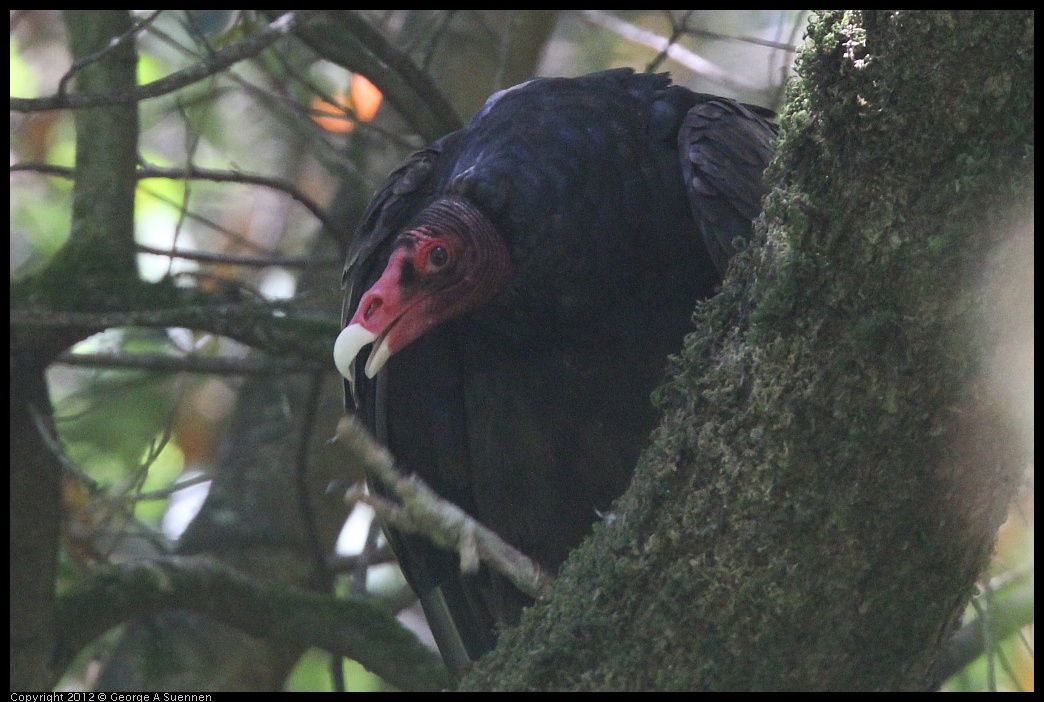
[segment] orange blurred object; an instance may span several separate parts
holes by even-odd
[[[335,103],[328,102],[317,96],[312,98],[311,105],[314,122],[325,130],[337,133],[347,133],[354,129],[355,121],[366,122],[372,120],[380,106],[382,94],[370,81],[360,74],[356,74],[351,83],[350,94],[346,95],[342,90],[334,96]]]
[[[381,103],[382,95],[378,88],[371,83],[366,77],[360,74],[356,74],[351,85],[351,99],[358,121],[367,122],[373,119],[377,112]]]
[[[312,118],[318,126],[327,131],[338,133],[351,132],[354,128],[354,123],[345,108],[350,107],[350,100],[343,93],[339,93],[333,97],[338,104],[330,103],[317,96],[312,97],[311,106],[313,114]]]

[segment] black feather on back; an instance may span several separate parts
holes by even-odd
[[[761,213],[762,200],[767,191],[763,184],[763,173],[774,148],[777,131],[776,126],[757,116],[748,106],[728,100],[714,98],[693,107],[686,115],[678,135],[682,169],[693,216],[699,227],[719,273],[724,275],[729,260],[736,250],[736,245],[750,237],[751,222]]]
[[[737,242],[748,238],[765,190],[760,177],[774,150],[775,129],[756,109],[670,85],[669,77],[619,69],[574,79],[537,79],[495,95],[467,126],[412,156],[389,177],[368,206],[347,257],[345,319],[385,268],[393,239],[430,203],[442,195],[463,195],[485,213],[507,243],[514,266],[513,278],[489,305],[440,325],[393,356],[373,381],[364,376],[365,352],[356,362],[348,401],[401,464],[553,572],[627,486],[638,455],[657,419],[648,395],[662,380],[668,354],[679,350],[696,302],[713,294]],[[463,577],[456,555],[439,550],[423,538],[389,534],[408,581],[429,605],[429,619],[440,619],[433,601],[451,616],[468,655],[475,658],[495,644],[497,628],[515,624],[528,599],[491,571]]]

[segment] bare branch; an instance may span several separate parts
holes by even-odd
[[[75,61],[67,72],[60,79],[58,87],[58,95],[67,96],[68,84],[76,74],[83,68],[102,59],[120,47],[143,29],[153,24],[164,10],[158,10],[153,12],[148,16],[140,20],[135,21],[130,28],[121,35],[115,38],[99,51],[79,59]]]
[[[254,267],[267,267],[274,266],[308,268],[331,268],[343,266],[343,261],[331,258],[320,258],[305,256],[284,256],[274,255],[262,256],[242,255],[196,251],[172,250],[146,246],[140,244],[135,247],[138,252],[209,263]]]
[[[295,34],[323,58],[350,71],[363,74],[374,84],[416,132],[429,141],[460,127],[461,122],[455,111],[428,76],[418,69],[408,57],[389,44],[383,36],[365,20],[354,13],[344,11],[324,13],[332,22],[326,25],[316,24],[300,28]],[[334,23],[342,25],[346,32],[334,27]],[[346,35],[357,41],[345,41]]]
[[[337,237],[338,229],[334,223],[329,220],[323,208],[309,198],[291,183],[283,179],[245,173],[237,170],[223,170],[197,167],[191,165],[187,168],[172,168],[149,165],[142,165],[136,171],[136,177],[140,180],[156,178],[199,180],[257,185],[284,192],[307,209],[318,220],[331,236]],[[23,163],[11,165],[9,170],[13,172],[30,171],[72,179],[75,175],[74,169],[48,164]]]
[[[978,616],[964,623],[951,640],[941,661],[939,675],[941,679],[946,679],[961,671],[990,649],[989,644],[1003,641],[1034,622],[1034,572],[1032,566],[1013,571],[991,579],[983,588],[984,593],[997,593],[1003,590],[1003,594],[989,598],[989,616],[983,618],[981,609]],[[1012,680],[1017,680],[1017,676],[1012,676]]]
[[[604,11],[587,10],[580,13],[581,17],[592,24],[600,26],[632,42],[643,45],[664,53],[669,57],[710,81],[737,91],[754,90],[757,86],[736,76],[723,68],[686,48],[672,43],[666,38],[622,20]]]
[[[190,610],[237,628],[259,638],[322,648],[355,660],[401,689],[442,689],[453,683],[441,661],[376,602],[355,598],[339,599],[255,579],[208,558],[173,556],[97,568],[83,581],[58,597],[55,620],[59,629],[54,664],[63,669],[87,643],[113,626],[130,619],[175,608]]]
[[[462,571],[469,572],[476,570],[480,559],[505,576],[522,591],[534,597],[540,596],[554,578],[528,557],[453,504],[441,498],[417,476],[404,477],[396,469],[390,454],[373,439],[355,418],[342,418],[338,427],[337,438],[360,463],[368,474],[373,476],[392,491],[402,502],[401,506],[377,497],[364,495],[357,491],[350,491],[346,499],[366,502],[382,517],[399,530],[428,537],[439,546],[456,551],[460,554]]]
[[[272,44],[289,34],[293,29],[314,15],[309,11],[292,11],[278,17],[260,32],[200,60],[197,64],[131,90],[84,94],[57,94],[43,98],[10,98],[10,110],[16,112],[30,112],[60,109],[73,109],[130,104],[171,93],[222,71],[238,62],[256,55]]]
[[[155,178],[186,179],[196,179],[214,182],[229,182],[258,185],[284,192],[307,209],[323,226],[331,236],[336,237],[339,229],[328,218],[323,208],[306,196],[293,184],[283,179],[244,173],[237,170],[229,171],[191,166],[187,168],[169,168],[150,165],[145,165],[138,169],[138,179]]]
[[[663,10],[660,12],[666,16],[671,25],[671,33],[670,37],[666,38],[667,43],[664,49],[660,51],[656,57],[647,64],[645,71],[650,72],[658,70],[660,66],[668,57],[667,49],[676,44],[680,37],[687,32],[687,23],[690,17],[695,11],[691,10],[686,11],[680,21],[676,21],[673,13],[669,10]]]
[[[34,424],[43,442],[51,453],[61,464],[64,470],[68,471],[79,481],[93,489],[98,487],[98,483],[80,466],[67,455],[61,441],[53,431],[53,426],[49,426],[47,419],[41,414],[38,408],[30,404],[29,409]]]
[[[274,375],[281,376],[295,372],[314,372],[318,370],[333,370],[331,365],[328,369],[313,362],[295,361],[273,358],[262,359],[252,358],[210,358],[195,356],[173,356],[161,354],[91,354],[66,352],[57,357],[55,362],[64,365],[82,367],[130,369],[164,372],[182,372],[227,375]]]
[[[145,492],[139,492],[135,494],[126,496],[126,501],[131,502],[138,502],[169,499],[174,494],[182,490],[209,482],[213,479],[210,475],[202,474],[182,480],[179,480],[172,485],[166,488]]]
[[[137,326],[157,328],[180,327],[204,330],[225,336],[276,355],[285,354],[323,364],[329,363],[333,340],[338,324],[321,316],[307,316],[296,311],[291,304],[251,300],[233,303],[177,306],[154,309],[93,312],[71,312],[51,310],[15,309],[10,311],[10,325],[30,329],[47,329],[58,328],[77,329],[86,334],[114,327]],[[195,291],[186,291],[189,296],[198,295]]]

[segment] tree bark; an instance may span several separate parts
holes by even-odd
[[[56,636],[53,608],[62,513],[61,494],[62,463],[43,435],[56,436],[44,372],[55,356],[79,338],[78,329],[23,329],[12,329],[10,350],[11,468],[11,609],[10,642],[11,690],[34,691],[52,688],[61,671],[53,669],[52,657]],[[84,274],[77,282],[95,290],[104,288],[111,279],[134,272],[132,241],[137,129],[137,105],[85,109],[76,114],[76,185],[73,192],[74,227],[67,246],[36,279],[22,289],[37,303],[63,301],[85,294],[71,280],[74,268]],[[110,41],[130,28],[130,16],[121,10],[90,13],[71,11],[65,16],[74,60],[97,54],[98,58],[76,73],[77,89],[86,93],[134,83],[135,55],[133,41],[110,47]]]
[[[698,309],[695,331],[658,398],[665,415],[631,487],[586,546],[574,553],[552,591],[463,683],[464,689],[926,689],[938,686],[936,667],[985,565],[1028,457],[982,371],[999,339],[992,334],[977,273],[1032,210],[1033,76],[1033,12],[866,12],[821,14],[813,23],[782,123],[778,156],[768,176],[773,186],[757,242],[741,255],[720,296]]]

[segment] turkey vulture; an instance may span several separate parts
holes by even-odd
[[[348,403],[403,466],[553,573],[627,486],[636,460],[658,418],[649,394],[663,379],[668,354],[679,351],[696,303],[714,293],[737,242],[748,237],[765,191],[761,177],[774,149],[776,130],[766,110],[672,85],[669,76],[617,69],[572,79],[537,79],[493,95],[468,125],[409,157],[384,183],[367,208],[347,254],[345,316],[348,321],[335,346],[336,366],[347,379]],[[408,581],[421,598],[446,661],[454,668],[494,647],[499,630],[515,623],[530,600],[493,572],[462,575],[457,557],[418,537],[391,533],[391,540]]]

